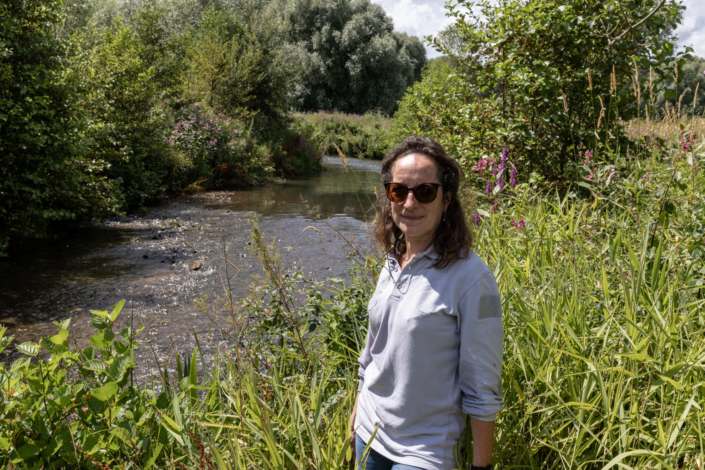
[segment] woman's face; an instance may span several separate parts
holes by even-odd
[[[404,202],[396,203],[390,201],[393,221],[404,234],[407,242],[425,242],[430,243],[433,239],[436,229],[441,220],[442,214],[448,205],[448,195],[440,188],[434,201],[424,204],[418,202],[410,190]],[[400,158],[394,162],[391,170],[392,182],[399,183],[411,188],[421,183],[440,183],[436,166],[433,160],[424,154],[414,153]]]

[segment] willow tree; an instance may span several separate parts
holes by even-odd
[[[300,49],[304,71],[302,79],[292,93],[302,110],[335,109],[346,112],[363,113],[370,110],[392,113],[406,90],[419,77],[426,60],[425,49],[417,38],[394,32],[392,22],[381,7],[366,0],[294,0],[290,5],[290,24],[288,41]]]

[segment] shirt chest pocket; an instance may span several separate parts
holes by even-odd
[[[451,308],[449,304],[449,300],[443,292],[433,288],[424,278],[420,279],[413,279],[417,282],[412,282],[403,302],[404,304],[404,310],[413,311],[415,315],[422,316],[446,314],[451,315]]]

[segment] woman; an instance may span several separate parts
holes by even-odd
[[[353,437],[360,470],[454,469],[453,448],[457,443],[469,414],[473,441],[473,468],[490,468],[496,413],[502,409],[501,374],[503,333],[500,300],[495,278],[487,265],[471,250],[472,238],[458,197],[461,169],[437,142],[427,138],[409,137],[385,156],[381,172],[386,194],[375,227],[375,239],[388,254],[374,293],[369,303],[369,325],[367,343],[360,357],[358,394],[352,416]],[[374,433],[368,456],[361,454]]]

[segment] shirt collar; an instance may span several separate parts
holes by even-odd
[[[420,259],[424,257],[427,257],[432,260],[436,260],[440,258],[440,255],[436,252],[434,248],[434,244],[431,244],[425,251],[418,254],[412,259]],[[386,257],[388,260],[398,262],[396,257],[393,249],[387,253]]]

